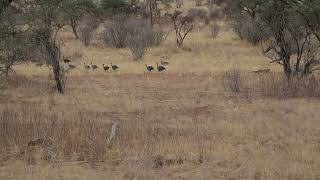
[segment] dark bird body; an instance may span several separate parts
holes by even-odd
[[[94,71],[95,70],[99,67],[96,65],[92,64],[92,61],[91,63],[91,67]]]
[[[71,60],[63,57],[64,64],[65,63],[70,63],[71,61]]]
[[[108,71],[110,67],[109,66],[105,66],[103,63],[103,67],[104,71]]]
[[[146,64],[145,64],[147,71],[152,72],[150,71],[154,70],[154,67],[153,66],[149,66]]]
[[[156,65],[157,63],[157,70],[160,72],[165,70],[166,68],[162,66],[159,66],[157,62]]]
[[[117,65],[113,65],[111,62],[111,67],[114,71],[118,69],[119,67]]]

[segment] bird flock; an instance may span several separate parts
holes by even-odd
[[[163,67],[169,65],[169,62],[165,61],[162,58],[160,61],[160,66],[158,62],[156,63],[156,67],[154,67],[151,65],[145,64],[146,68],[146,70],[149,72],[153,72],[151,71],[157,70],[159,72],[165,71],[166,69],[166,67]],[[111,70],[115,71],[119,69],[119,66],[116,65],[111,62],[110,65],[110,66],[103,64],[102,65],[102,69],[106,72],[110,70]],[[83,66],[85,70],[90,70],[92,69],[93,71],[98,69],[99,67],[99,66],[90,62],[90,64],[86,64],[84,61]],[[71,60],[63,57],[63,62],[68,65],[69,68],[71,69],[75,69],[76,67],[76,65],[71,64]]]

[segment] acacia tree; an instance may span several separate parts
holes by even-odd
[[[160,10],[158,8],[157,0],[145,0],[145,3],[147,7],[147,11],[149,12],[150,23],[152,27],[154,23],[154,17],[158,16],[159,18],[160,14]]]
[[[76,39],[78,39],[79,38],[77,30],[77,27],[79,22],[84,15],[88,15],[88,14],[96,16],[98,13],[99,12],[96,6],[92,1],[93,0],[69,0],[64,3],[63,7],[62,7],[64,12],[67,19],[69,19],[70,25],[71,26]]]
[[[175,30],[176,36],[176,42],[178,46],[182,46],[184,41],[187,36],[191,31],[194,27],[194,21],[193,17],[185,15],[184,14],[183,16],[181,11],[175,11],[175,12],[171,14],[167,14],[167,16],[169,16],[173,24]]]
[[[64,93],[64,74],[61,68],[59,63],[60,59],[60,44],[57,38],[58,33],[61,28],[67,23],[66,17],[64,13],[64,3],[68,0],[40,0],[36,1],[32,1],[27,3],[26,7],[28,7],[27,14],[30,19],[30,25],[31,37],[32,41],[36,46],[42,56],[47,65],[52,68],[57,89],[60,93]]]
[[[0,75],[4,74],[7,79],[9,72],[13,71],[12,66],[16,64],[21,62],[26,59],[27,55],[26,51],[28,46],[25,36],[25,32],[23,32],[16,27],[16,21],[15,17],[16,13],[14,9],[10,4],[13,1],[2,1],[0,4],[1,9],[0,10]]]
[[[317,34],[316,16],[314,13],[311,17],[309,11],[315,12],[311,10],[304,10],[301,8],[297,8],[302,6],[306,8],[309,6],[317,7],[318,2],[310,0],[301,1],[297,5],[297,0],[272,0],[268,1],[254,0],[244,0],[230,1],[228,5],[230,17],[235,20],[235,17],[242,17],[241,14],[248,14],[255,22],[255,30],[262,34],[267,35],[262,39],[260,39],[263,49],[264,54],[271,59],[270,63],[276,63],[282,65],[284,73],[288,77],[295,75],[306,75],[312,73],[312,71],[316,70],[319,63],[319,58],[317,55],[317,50],[319,47],[319,41]],[[305,2],[312,3],[307,6]]]

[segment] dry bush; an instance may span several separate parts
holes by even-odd
[[[178,8],[178,9],[182,7],[183,3],[183,0],[175,0],[176,8]]]
[[[237,17],[235,22],[234,20],[232,26],[234,31],[241,39],[246,40],[251,43],[256,44],[258,43],[266,37],[267,35],[262,33],[261,29],[262,27],[257,20],[254,20],[249,16],[245,14],[242,14]]]
[[[84,112],[80,112],[72,119],[66,119],[63,115],[47,111],[35,110],[25,106],[19,107],[12,107],[10,106],[0,110],[0,146],[8,152],[13,147],[17,147],[21,153],[25,155],[26,160],[29,162],[34,158],[32,152],[34,148],[41,148],[43,152],[42,160],[50,160],[54,161],[62,159],[67,159],[76,158],[76,160],[96,160],[105,155],[107,144],[106,138],[107,136],[107,131],[110,127],[106,124],[87,118]]]
[[[236,69],[231,69],[226,71],[223,77],[223,83],[225,90],[226,90],[238,93],[239,91],[240,93],[241,83],[241,74],[240,70]]]
[[[126,40],[129,30],[130,30],[128,26],[127,25],[127,17],[123,15],[117,15],[113,17],[111,25],[106,27],[105,31],[102,33],[102,37],[104,41],[106,44],[110,44],[115,47],[118,48],[122,48],[126,46]]]
[[[126,39],[126,44],[130,49],[132,53],[133,57],[133,60],[137,60],[142,58],[144,54],[148,47],[157,46],[159,46],[164,39],[165,32],[160,29],[153,28],[144,21],[132,21],[127,23],[129,28],[130,26],[130,30]]]
[[[220,30],[221,29],[219,24],[215,23],[214,23],[211,28],[211,34],[213,39],[216,39],[219,34]]]
[[[92,29],[89,27],[81,27],[80,30],[80,39],[84,46],[87,47],[90,45],[92,38]]]
[[[145,21],[141,20],[130,20],[123,16],[116,16],[114,19],[112,25],[106,28],[106,30],[102,33],[102,37],[107,45],[109,43],[114,46],[118,48],[129,47],[131,51],[133,56],[133,60],[137,60],[143,57],[145,52],[148,47],[159,46],[165,38],[165,33],[162,29],[158,28],[154,28]]]
[[[222,9],[221,8],[218,8],[210,10],[208,14],[209,20],[210,20],[214,21],[218,19],[222,19],[225,15]]]
[[[269,74],[264,74],[257,76],[258,80],[257,89],[258,87],[258,92],[262,94],[263,96],[280,98],[301,97],[320,97],[320,83],[319,79],[316,79],[314,75],[304,77],[294,76],[289,79],[284,75],[282,74],[278,74],[273,73]]]
[[[140,31],[140,29],[134,29],[127,38],[127,44],[132,53],[133,59],[135,61],[142,58],[145,53],[146,50],[148,46],[148,40],[144,37],[146,37],[143,31]]]
[[[84,46],[88,47],[90,45],[93,35],[93,31],[99,26],[100,22],[95,19],[89,19],[83,27],[80,27],[80,39]]]
[[[105,43],[113,46],[117,48],[123,48],[127,46],[131,49],[133,44],[140,43],[138,47],[146,46],[144,47],[159,46],[165,37],[165,33],[162,29],[158,28],[154,28],[149,25],[146,21],[140,20],[128,20],[126,16],[120,15],[122,16],[115,16],[111,25],[106,27],[105,31],[102,33],[102,37]],[[136,46],[138,45],[133,45]]]
[[[204,0],[195,0],[196,6],[202,6],[202,4]]]
[[[207,16],[208,12],[206,10],[202,9],[200,9],[192,8],[188,10],[188,12],[187,16],[191,17],[198,22],[202,22],[201,21],[206,23],[207,24],[208,24],[208,20]]]

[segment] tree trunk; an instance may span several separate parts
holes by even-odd
[[[78,39],[79,38],[76,27],[77,25],[77,23],[75,19],[73,18],[70,19],[70,24],[71,26],[76,39]]]
[[[63,83],[61,81],[61,73],[59,63],[58,61],[57,64],[54,64],[53,67],[54,78],[55,78],[57,89],[59,92],[59,93],[63,93],[64,92],[63,89]]]
[[[150,22],[152,28],[153,26],[153,14],[151,10],[150,12]]]
[[[290,77],[292,73],[290,61],[290,57],[286,56],[285,58],[284,56],[283,64],[283,68],[285,75],[289,78]]]
[[[60,58],[60,49],[53,43],[49,41],[46,45],[47,50],[47,54],[50,62],[49,62],[52,67],[53,72],[55,81],[56,81],[56,86],[59,93],[63,93],[64,92],[64,88],[61,75],[61,71],[59,62]]]

